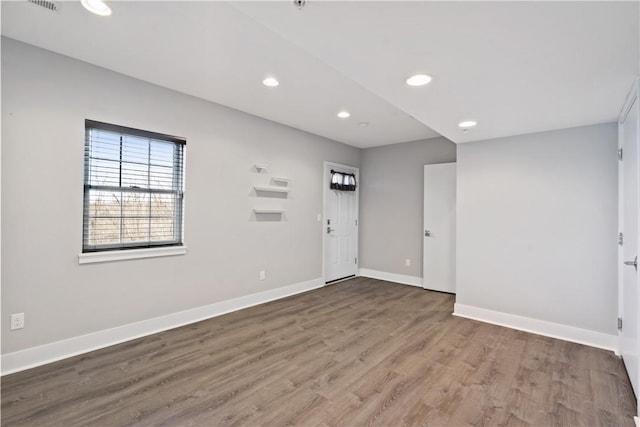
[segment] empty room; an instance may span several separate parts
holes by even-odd
[[[640,283],[637,258],[640,235],[640,107],[640,3],[636,1],[223,1],[1,0],[1,206],[0,425],[5,426],[282,426],[502,426],[638,426]]]

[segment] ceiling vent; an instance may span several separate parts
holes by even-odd
[[[44,8],[53,12],[59,12],[60,10],[60,5],[57,3],[52,1],[46,0],[28,0],[28,2],[40,7]]]

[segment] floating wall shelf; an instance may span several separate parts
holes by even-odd
[[[283,209],[253,209],[256,214],[281,214],[285,212],[287,210]]]
[[[275,182],[280,182],[289,184],[288,183],[292,181],[291,180],[290,178],[276,177],[272,177],[272,180]]]
[[[256,191],[264,192],[283,193],[289,193],[291,190],[289,188],[283,187],[267,187],[253,186]]]

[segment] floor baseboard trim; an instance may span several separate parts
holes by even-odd
[[[454,306],[454,311],[453,315],[461,317],[493,324],[540,335],[586,345],[611,351],[617,353],[618,341],[618,336],[546,321],[500,312],[457,303]]]
[[[262,292],[171,314],[67,339],[30,348],[2,355],[0,359],[1,375],[6,375],[43,365],[138,338],[222,315],[228,313],[319,288],[324,286],[322,278],[307,281]]]
[[[411,286],[422,287],[422,278],[413,276],[397,274],[361,268],[359,271],[359,275],[365,277],[388,281]]]

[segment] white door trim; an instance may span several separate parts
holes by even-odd
[[[636,77],[619,114],[618,121],[618,149],[625,148],[625,143],[624,126],[635,103],[640,102],[640,85],[639,78]],[[625,247],[619,244],[618,249],[618,317],[623,319],[623,327],[630,321],[636,321],[636,331],[640,331],[640,319],[629,319],[629,316],[624,314],[625,302],[624,296],[625,282]],[[624,233],[623,240],[628,241],[630,237],[625,229],[625,213],[624,209],[625,205],[624,193],[625,183],[625,157],[628,157],[627,153],[623,152],[623,161],[618,164],[618,231]],[[625,349],[623,343],[624,335],[622,330],[618,330],[618,348],[616,353],[622,356]],[[640,167],[640,155],[636,152],[636,167]],[[636,275],[636,287],[640,289],[640,276]],[[632,238],[640,240],[640,225],[637,230],[637,235]],[[636,384],[640,383],[640,378],[638,378],[638,368],[636,365]],[[636,191],[640,193],[640,178],[636,186]],[[640,414],[640,399],[636,410],[636,414]],[[635,425],[640,425],[638,417],[634,417]],[[638,204],[636,207],[640,212],[640,197],[638,197]],[[636,301],[636,311],[640,305],[640,301]],[[636,138],[638,138],[638,129],[636,129]],[[638,152],[640,147],[635,147]],[[640,141],[636,141],[637,145]]]
[[[627,95],[618,117],[618,149],[623,149],[623,138],[622,127],[628,115],[633,104],[640,95],[640,88],[639,79],[636,78]],[[622,245],[618,245],[618,317],[623,319],[623,273],[624,249]],[[623,188],[624,186],[623,163],[619,162],[618,169],[618,232],[622,232],[623,228],[624,209]],[[615,351],[616,355],[621,355],[621,349],[622,331],[618,329],[618,344]]]
[[[328,185],[330,177],[329,177],[327,172],[328,166],[339,168],[346,168],[355,170],[356,180],[357,185],[355,193],[356,199],[356,218],[358,222],[358,231],[356,234],[356,256],[358,260],[355,267],[356,276],[359,270],[359,232],[360,228],[359,211],[359,192],[360,186],[359,167],[352,166],[328,161],[324,161],[323,164],[322,180],[323,196],[321,229],[322,237],[322,280],[326,285],[326,276],[325,272],[326,260],[326,231],[326,207],[328,196],[329,187]]]

